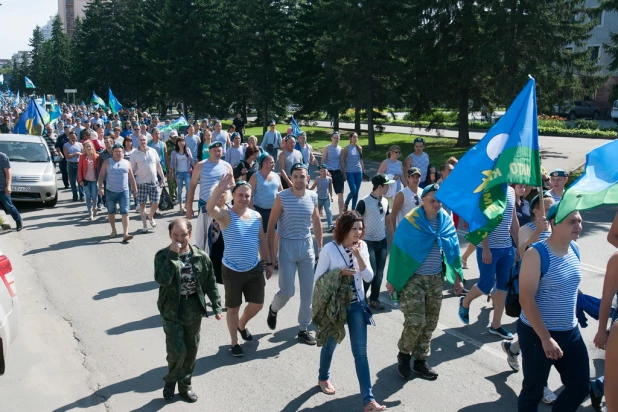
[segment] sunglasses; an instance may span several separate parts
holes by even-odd
[[[393,153],[400,154],[400,150],[394,150]]]
[[[379,202],[379,213],[381,214],[385,213],[384,212],[383,206],[381,202]]]
[[[419,195],[414,195],[414,201],[416,206],[419,206],[420,204],[420,200],[418,196]]]

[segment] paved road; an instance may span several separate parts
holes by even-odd
[[[586,154],[595,148],[610,141],[605,139],[593,139],[549,136],[539,136],[539,143],[541,147],[541,154],[543,166],[549,171],[558,168],[563,168],[567,170],[572,170],[584,164]],[[437,130],[433,129],[428,131],[424,128],[413,128],[405,126],[392,126],[384,125],[385,132],[419,135],[422,136],[437,136],[453,138],[457,138],[459,131],[447,130]],[[481,140],[485,134],[484,132],[470,132],[470,136],[471,140],[476,141]],[[331,123],[327,121],[311,121],[311,123],[321,127],[332,127]],[[354,129],[354,123],[340,123],[340,129]],[[361,128],[367,131],[367,125],[362,123]]]
[[[239,359],[231,357],[228,334],[224,319],[218,323],[212,316],[203,322],[199,355],[194,380],[195,390],[201,398],[197,407],[179,401],[166,405],[161,398],[162,378],[166,371],[164,336],[156,307],[157,285],[153,280],[153,258],[155,251],[169,243],[165,227],[173,214],[169,213],[160,219],[157,229],[147,234],[137,234],[130,244],[122,245],[119,239],[108,239],[109,227],[103,217],[88,223],[84,204],[70,202],[70,192],[62,190],[58,204],[54,209],[21,208],[26,223],[23,232],[0,233],[1,248],[13,261],[22,306],[20,334],[14,345],[14,356],[5,376],[0,378],[0,410],[17,412],[85,409],[97,411],[178,411],[204,409],[260,411],[353,411],[362,409],[349,342],[345,341],[336,352],[332,368],[332,380],[338,391],[334,397],[327,397],[316,390],[319,349],[295,341],[298,298],[293,298],[279,316],[279,329],[272,333],[266,326],[266,312],[260,313],[250,327],[257,340],[245,345],[246,357]],[[395,411],[514,411],[523,376],[508,369],[497,339],[486,332],[491,309],[485,302],[476,301],[471,310],[472,325],[463,326],[456,315],[457,300],[446,288],[439,327],[435,332],[429,361],[441,375],[438,381],[430,382],[417,379],[404,383],[396,372],[397,340],[401,332],[403,315],[392,307],[375,315],[377,326],[369,329],[368,349],[375,396]],[[597,295],[601,293],[604,264],[614,250],[604,241],[615,208],[606,208],[587,213],[581,245],[585,272],[581,290]],[[591,345],[597,323],[591,320],[591,326],[582,331],[590,352],[593,375],[603,371],[603,354]],[[277,273],[267,284],[266,294],[268,302],[277,290]],[[553,371],[548,385],[555,390],[561,387],[558,376]],[[136,214],[131,215],[131,232],[141,228]],[[465,272],[471,285],[478,276],[477,269]],[[513,331],[515,320],[507,317],[505,325]],[[363,183],[362,194],[368,194],[369,184]],[[549,411],[549,407],[541,406],[539,411]]]

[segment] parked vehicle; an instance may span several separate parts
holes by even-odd
[[[599,108],[585,101],[567,101],[562,104],[554,106],[554,110],[558,115],[566,117],[569,120],[575,120],[578,118],[589,118],[595,120],[599,118],[601,112]]]
[[[56,169],[46,141],[41,136],[10,134],[0,134],[0,151],[6,154],[11,162],[12,188],[11,198],[15,202],[29,201],[34,202],[41,202],[50,207],[54,207],[57,203],[58,195],[56,177]]]
[[[614,100],[613,106],[612,106],[610,115],[612,120],[618,123],[618,100],[616,100],[615,102]]]
[[[19,302],[11,264],[7,256],[6,257],[0,249],[0,376],[5,373],[7,363],[10,356],[10,352],[11,345],[18,333],[18,310]]]

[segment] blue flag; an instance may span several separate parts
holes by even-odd
[[[0,74],[0,84],[3,84],[4,82],[4,75],[2,74]]]
[[[25,80],[25,85],[27,89],[30,88],[35,89],[36,87],[33,83],[28,77],[24,76]]]
[[[113,114],[117,114],[119,110],[123,107],[115,97],[112,92],[110,86],[108,94],[108,101],[110,109],[111,110]]]
[[[52,96],[50,102],[51,106],[50,117],[50,121],[53,122],[60,118],[62,113],[61,112],[58,106],[55,102],[54,96],[53,98]]]
[[[43,135],[42,134],[44,127],[44,121],[40,112],[40,108],[33,99],[30,99],[28,106],[13,129],[13,133],[18,134]]]
[[[292,130],[292,135],[295,135],[293,136],[298,137],[302,132],[299,126],[293,116],[292,116],[291,120]]]
[[[436,193],[437,198],[469,224],[470,232],[466,237],[471,243],[478,244],[495,229],[502,220],[506,206],[506,192],[508,184],[524,184],[540,188],[542,183],[538,137],[535,83],[534,79],[530,79],[525,87],[516,98],[503,116],[487,133],[480,142],[466,153]]]
[[[14,101],[13,106],[16,107],[18,106],[20,98],[19,93],[19,89],[18,91]]]

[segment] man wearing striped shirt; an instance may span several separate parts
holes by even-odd
[[[267,231],[268,241],[268,249],[271,253],[270,262],[276,261],[275,247],[275,226],[280,239],[279,246],[279,289],[270,306],[267,321],[268,326],[272,330],[276,329],[278,311],[284,307],[295,292],[295,274],[298,270],[300,289],[299,329],[298,339],[310,345],[316,345],[316,340],[307,329],[312,317],[311,308],[314,284],[314,270],[315,254],[310,229],[312,225],[318,247],[318,253],[322,245],[322,228],[317,206],[317,194],[307,189],[308,173],[307,166],[301,163],[295,163],[291,168],[291,187],[278,193],[271,210]]]
[[[222,276],[225,289],[225,304],[227,308],[227,323],[232,342],[232,355],[237,357],[244,356],[244,351],[238,343],[238,332],[245,341],[250,341],[254,339],[246,325],[263,307],[265,286],[264,269],[259,260],[260,255],[266,257],[270,256],[266,237],[262,225],[262,218],[258,212],[248,208],[252,192],[251,187],[246,181],[240,181],[235,184],[233,174],[226,174],[221,179],[210,197],[206,207],[209,215],[218,222],[223,234],[225,246],[222,262]],[[217,207],[218,200],[224,192],[231,188],[234,202],[231,209]],[[272,276],[273,266],[272,262],[266,262],[266,280]],[[238,318],[243,294],[248,304],[245,308],[242,317]]]
[[[565,190],[565,186],[568,180],[568,174],[565,170],[561,169],[556,169],[550,173],[550,182],[552,187],[549,193],[550,193],[555,202],[559,202],[561,200]]]

